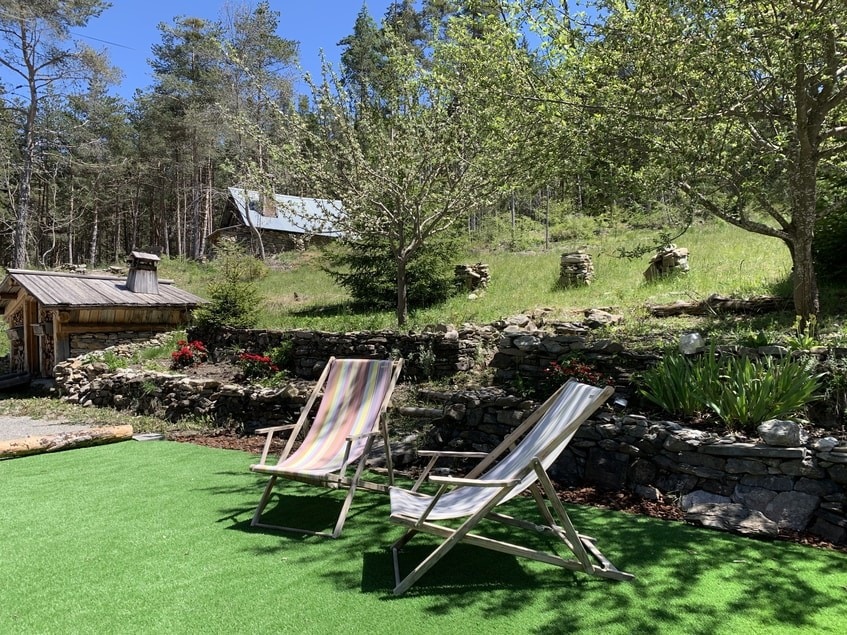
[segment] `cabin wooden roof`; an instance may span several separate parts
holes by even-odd
[[[56,308],[140,307],[163,308],[188,308],[192,309],[206,301],[199,297],[173,286],[172,281],[159,279],[159,294],[135,293],[126,288],[126,279],[113,276],[9,269],[6,277],[0,284],[0,310],[5,310],[6,305],[13,301],[22,287],[45,307]]]

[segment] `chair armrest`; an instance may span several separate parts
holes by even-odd
[[[375,430],[370,432],[347,436],[346,439],[348,441],[352,441],[377,435],[380,433]]]
[[[427,479],[434,468],[438,460],[443,457],[452,458],[484,458],[488,453],[480,452],[443,451],[441,450],[418,450],[417,454],[420,456],[426,456],[431,457],[427,464],[413,485],[412,491],[417,492],[420,487]]]
[[[266,434],[266,437],[260,460],[260,464],[265,464],[271,447],[274,435],[276,432],[289,431],[295,428],[297,424],[288,424],[280,426],[275,426],[258,429],[256,430],[256,434]]]
[[[262,428],[255,430],[254,434],[271,434],[282,431],[289,430],[293,429],[296,424],[286,424],[288,425],[277,426]]]
[[[429,481],[435,483],[446,485],[457,485],[479,487],[511,487],[520,483],[520,479],[509,479],[493,480],[475,479],[435,476],[430,476]]]

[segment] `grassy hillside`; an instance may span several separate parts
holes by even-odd
[[[663,303],[681,299],[701,299],[713,293],[742,295],[788,293],[787,280],[790,270],[790,258],[784,246],[776,240],[744,232],[723,223],[711,222],[693,227],[677,244],[689,248],[691,269],[688,275],[653,283],[646,283],[642,275],[650,256],[632,260],[616,256],[620,248],[630,249],[646,239],[644,234],[633,231],[610,232],[579,245],[554,244],[551,250],[515,253],[506,251],[472,251],[457,255],[455,262],[484,262],[490,265],[492,282],[488,290],[475,300],[459,294],[441,305],[412,313],[408,327],[414,329],[441,322],[460,324],[466,322],[487,323],[509,315],[542,307],[552,309],[554,315],[565,319],[588,307],[610,308],[632,318],[644,318],[644,303]],[[314,328],[328,330],[354,330],[392,328],[397,325],[392,311],[357,311],[351,306],[349,295],[322,270],[319,252],[287,255],[275,262],[270,274],[259,283],[264,302],[261,326],[273,328]],[[560,255],[581,246],[592,255],[596,278],[591,286],[578,289],[560,289],[557,285]],[[174,278],[178,284],[202,296],[214,274],[209,266],[177,261],[167,261],[162,264],[163,275]]]
[[[551,309],[551,318],[577,318],[586,307],[607,308],[624,315],[626,333],[646,338],[668,336],[678,330],[696,327],[704,330],[721,329],[727,338],[753,337],[759,331],[786,331],[794,320],[792,315],[771,315],[755,319],[731,319],[723,321],[684,319],[649,320],[644,309],[645,303],[665,303],[683,299],[702,299],[713,293],[742,296],[771,293],[790,297],[790,258],[786,248],[777,240],[746,232],[716,220],[696,225],[676,242],[690,250],[690,274],[649,284],[642,278],[650,256],[629,259],[618,257],[619,249],[630,249],[650,239],[644,232],[622,229],[610,230],[577,244],[554,243],[549,251],[470,250],[456,255],[454,264],[480,262],[489,263],[492,279],[489,289],[473,300],[461,293],[443,304],[411,313],[407,329],[420,329],[431,324],[473,322],[483,324],[521,312],[544,308]],[[322,269],[321,252],[314,250],[303,253],[286,253],[272,261],[269,274],[258,282],[263,302],[260,326],[268,328],[306,328],[334,331],[396,328],[394,312],[354,309],[349,294]],[[177,285],[203,297],[217,274],[213,264],[164,259],[161,265],[161,276],[174,279]],[[596,271],[593,285],[577,289],[562,289],[557,286],[561,254],[581,247],[591,254]],[[841,288],[829,288],[822,291],[825,330],[839,332],[845,296]],[[8,341],[0,337],[0,356],[8,351]]]

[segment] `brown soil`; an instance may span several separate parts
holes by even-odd
[[[229,362],[224,361],[220,361],[215,363],[205,362],[182,368],[169,368],[166,370],[193,377],[220,381],[223,383],[240,383],[244,381],[244,376],[240,367]]]

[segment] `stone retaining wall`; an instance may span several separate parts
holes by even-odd
[[[673,423],[649,421],[639,416],[616,414],[608,410],[584,425],[554,468],[554,477],[566,483],[593,483],[604,487],[632,489],[645,497],[678,496],[689,505],[738,506],[784,528],[810,531],[836,543],[847,544],[847,446],[832,437],[782,446],[736,436],[719,436]],[[340,334],[297,331],[231,331],[212,343],[221,349],[246,348],[264,353],[287,337],[294,343],[296,368],[302,376],[313,376],[329,356],[390,357],[399,351],[411,358],[407,366],[415,372],[454,373],[477,362],[480,348],[500,336],[501,347],[497,354],[511,357],[510,370],[541,372],[549,359],[562,354],[553,344],[610,358],[624,352],[612,342],[589,343],[583,335],[543,334],[524,351],[517,339],[531,335],[514,323],[489,328],[426,334],[366,333]],[[57,388],[65,400],[93,406],[108,406],[164,415],[172,421],[189,415],[240,423],[248,433],[259,426],[289,422],[296,416],[311,389],[308,382],[295,382],[279,389],[231,385],[179,375],[122,369],[112,372],[92,354],[72,359],[55,366]],[[496,386],[477,390],[421,395],[441,402],[442,415],[433,420],[435,447],[489,451],[538,405]],[[109,348],[120,357],[130,357],[137,346],[128,345]],[[503,343],[522,352],[520,356],[504,352]],[[422,348],[436,355],[417,357]]]
[[[87,333],[71,334],[70,339],[70,358],[128,343],[138,343],[142,344],[148,342],[157,335],[157,331],[141,331],[137,332],[125,331],[108,333]]]
[[[75,367],[72,360],[61,364],[62,369],[55,379],[63,400],[85,406],[110,407],[120,410],[129,410],[136,414],[155,415],[171,421],[192,417],[218,424],[230,424],[239,427],[245,434],[252,434],[257,428],[293,422],[306,402],[311,391],[311,385],[301,382],[274,388],[225,384],[218,381],[152,371],[137,371],[129,369],[118,369],[110,373],[101,362],[84,367]]]
[[[606,410],[583,425],[551,472],[555,479],[568,485],[591,484],[610,489],[630,489],[647,498],[680,497],[685,509],[707,504],[740,507],[764,517],[764,524],[799,531],[808,531],[836,543],[847,544],[847,446],[833,437],[813,440],[789,447],[733,435],[722,436],[670,422],[650,421],[641,416],[616,414]],[[444,416],[434,421],[436,443],[442,448],[488,452],[538,405],[497,388],[441,395]],[[430,393],[424,397],[440,398]]]
[[[290,370],[298,377],[312,379],[318,376],[331,356],[374,358],[378,359],[401,358],[405,360],[403,372],[405,377],[424,378],[443,378],[484,366],[498,338],[498,332],[492,327],[465,326],[459,329],[448,326],[442,326],[424,333],[401,333],[389,331],[339,333],[299,330],[284,331],[247,329],[224,329],[214,333],[208,333],[195,329],[189,330],[189,339],[200,339],[213,354],[236,350],[263,354],[289,340],[292,346]]]

